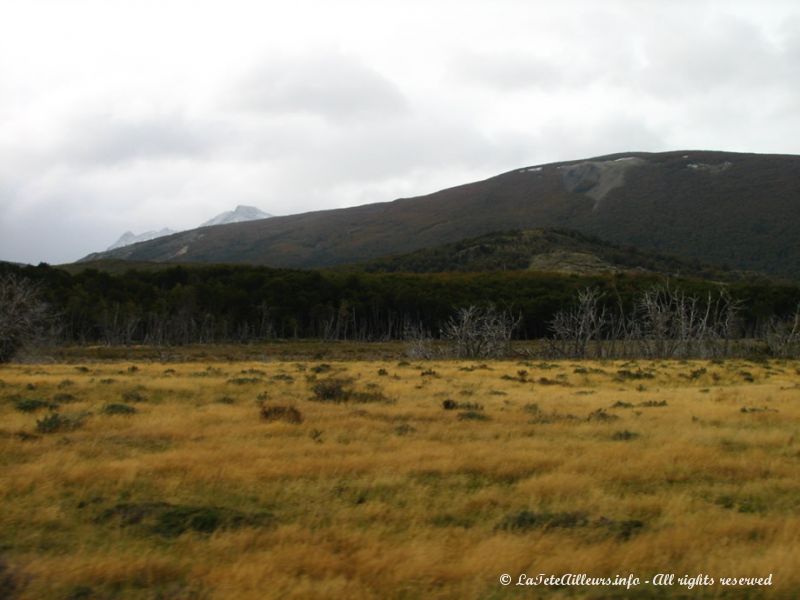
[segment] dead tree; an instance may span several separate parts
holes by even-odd
[[[786,319],[772,318],[767,325],[764,337],[771,356],[786,358],[800,356],[800,305],[799,303],[793,315]]]
[[[704,357],[719,354],[720,350],[727,352],[727,343],[732,335],[738,310],[738,303],[732,299],[727,291],[723,289],[715,297],[710,291],[704,301],[681,290],[667,285],[654,287],[644,292],[638,302],[635,320],[641,329],[637,332],[641,353],[647,358],[663,358],[699,356]]]
[[[715,294],[711,292],[703,299],[667,285],[654,286],[643,292],[636,301],[633,311],[626,311],[618,298],[618,313],[602,304],[603,294],[598,288],[587,288],[579,291],[577,302],[572,308],[558,312],[549,323],[554,336],[549,342],[556,355],[578,358],[594,356],[604,358],[631,357],[663,358],[696,356],[703,357],[728,355],[729,342],[735,331],[739,305],[724,288]]]
[[[403,338],[406,343],[406,353],[410,358],[428,360],[434,357],[434,347],[431,333],[420,323],[411,321],[406,318],[403,328]]]
[[[513,316],[509,311],[501,311],[492,305],[481,307],[473,305],[459,310],[454,316],[449,319],[441,329],[441,337],[449,342],[452,353],[458,358],[497,358],[508,354],[513,333],[521,321],[521,316]]]
[[[0,278],[0,362],[9,362],[20,349],[41,340],[49,323],[49,313],[47,305],[41,300],[40,292],[38,286],[26,279],[10,274]]]
[[[551,341],[552,348],[560,355],[577,358],[587,358],[592,342],[598,342],[612,320],[605,307],[600,304],[602,293],[597,288],[586,288],[578,292],[578,301],[575,306],[567,310],[558,311],[549,324],[553,334]]]

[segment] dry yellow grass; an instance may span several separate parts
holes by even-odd
[[[0,556],[22,599],[115,598],[128,599],[411,598],[622,597],[751,597],[794,598],[800,596],[800,363],[728,361],[489,363],[445,362],[350,362],[180,363],[103,363],[5,366],[0,371]],[[720,577],[772,577],[772,586],[732,589],[717,584],[701,588],[640,586],[631,590],[606,587],[526,588],[498,583],[501,575],[583,573],[595,577],[635,574],[643,582],[658,573]],[[349,377],[357,395],[344,402],[312,401],[314,381]],[[76,427],[43,432],[50,408],[24,412],[25,400],[60,404],[56,410]],[[303,423],[261,419],[261,407],[292,406],[302,413]],[[109,404],[131,405],[134,414],[107,414]]]

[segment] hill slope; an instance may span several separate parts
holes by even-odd
[[[722,280],[735,280],[751,278],[752,274],[718,269],[701,263],[609,243],[575,231],[547,229],[532,229],[493,233],[431,248],[421,249],[408,254],[386,257],[346,267],[369,272],[467,272],[521,270],[584,274],[627,271],[660,273],[680,276]]]
[[[243,262],[288,267],[320,267],[364,261],[509,229],[546,227],[578,230],[618,244],[629,245],[713,264],[800,278],[800,156],[743,154],[699,151],[661,153],[631,153],[518,169],[489,179],[444,190],[425,196],[343,209],[314,212],[245,223],[201,228],[112,251],[90,255],[87,259],[112,258],[153,261]]]

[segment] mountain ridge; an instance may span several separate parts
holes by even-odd
[[[113,250],[126,246],[145,241],[149,241],[161,237],[173,234],[179,232],[166,227],[160,230],[147,231],[141,234],[135,234],[131,231],[127,231],[120,236],[114,243],[107,248],[107,252]]]
[[[237,205],[233,211],[226,211],[201,224],[200,227],[204,227],[211,226],[243,222],[267,218],[274,216],[261,210],[256,207],[243,205]]]
[[[800,157],[792,155],[734,153],[714,151],[681,150],[661,153],[631,152],[517,168],[484,180],[464,184],[422,196],[341,209],[324,210],[243,223],[196,229],[110,252],[91,255],[85,259],[110,258],[151,261],[236,262],[295,268],[324,267],[375,259],[392,254],[400,254],[493,232],[524,228],[573,229],[612,242],[733,268],[794,277],[800,276],[800,249],[796,232],[800,230]]]
[[[237,205],[234,210],[221,213],[201,224],[199,227],[213,226],[222,224],[237,223],[253,220],[268,218],[274,216],[253,206]],[[157,231],[148,231],[141,234],[135,234],[131,231],[127,231],[115,242],[106,249],[106,252],[115,250],[141,242],[149,241],[181,232],[165,227]]]

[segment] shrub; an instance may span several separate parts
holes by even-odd
[[[37,431],[41,433],[53,433],[63,431],[72,431],[82,426],[87,416],[83,414],[71,415],[63,415],[60,413],[54,412],[37,421]]]
[[[75,402],[77,399],[73,394],[67,393],[58,393],[53,396],[53,402],[58,404]]]
[[[367,392],[353,392],[348,399],[349,400],[358,403],[372,403],[376,402],[387,403],[392,403],[391,399],[384,395],[382,391],[378,390]]]
[[[382,402],[393,402],[380,391],[374,383],[369,387],[374,388],[366,392],[355,391],[352,387],[353,380],[348,378],[328,378],[330,379],[318,380],[313,382],[312,390],[313,394],[312,400],[323,402],[332,402],[336,403],[351,402],[361,403]]]
[[[656,376],[652,372],[644,371],[640,369],[636,371],[631,371],[626,369],[622,369],[617,371],[617,380],[621,380],[620,381],[628,379],[636,380],[647,379],[652,379]]]
[[[523,532],[538,528],[548,529],[557,528],[569,528],[582,527],[589,524],[586,514],[581,512],[545,513],[537,513],[527,510],[522,511],[508,516],[498,525],[498,529],[516,532]]]
[[[242,374],[257,375],[266,375],[265,371],[258,369],[251,368],[249,369],[243,369],[240,371]]]
[[[23,412],[33,412],[44,409],[48,409],[53,410],[58,408],[59,404],[36,398],[32,398],[30,399],[24,399],[16,401],[14,405],[16,410]]]
[[[645,526],[644,521],[634,519],[632,520],[615,521],[611,520],[602,521],[598,521],[597,525],[604,525],[607,529],[619,539],[623,540],[627,540],[639,533]]]
[[[610,407],[613,408],[632,408],[634,405],[631,403],[623,401],[617,401]]]
[[[707,373],[707,369],[703,367],[695,370],[692,370],[690,374],[690,378],[693,379],[697,379],[706,374]]]
[[[148,502],[133,504],[120,504],[106,510],[96,519],[101,522],[117,517],[122,526],[142,526],[151,533],[170,538],[174,538],[186,532],[194,532],[208,534],[220,529],[232,529],[251,526],[263,526],[271,524],[273,519],[269,513],[243,513],[233,509],[211,506],[197,506],[175,505],[163,502]]]
[[[601,408],[591,413],[588,417],[588,421],[597,421],[604,422],[611,421],[619,419],[619,416],[612,414],[607,413],[606,410]]]
[[[576,423],[579,419],[575,415],[567,413],[560,413],[556,412],[546,413],[541,412],[537,413],[533,413],[532,418],[527,422],[530,424],[542,424],[565,423],[569,422],[572,423]]]
[[[122,397],[126,402],[131,402],[135,403],[140,402],[146,402],[146,397],[142,393],[137,390],[130,390],[123,392]]]
[[[458,414],[458,420],[470,420],[485,421],[489,420],[489,417],[483,413],[475,410],[467,410],[469,411],[462,412]]]
[[[17,572],[9,566],[7,562],[0,556],[0,598],[10,600],[17,597],[18,593],[22,588],[20,578]]]
[[[293,424],[300,424],[303,420],[302,414],[297,408],[288,406],[262,406],[261,411],[261,418],[269,422],[278,421],[282,421]]]
[[[667,401],[665,400],[658,401],[654,400],[648,400],[650,401],[645,401],[638,404],[638,406],[643,407],[662,407],[667,406]]]
[[[314,383],[312,390],[315,400],[323,402],[346,402],[350,397],[353,390],[349,387],[353,384],[351,379],[332,378],[321,380]]]
[[[239,385],[243,385],[259,383],[263,380],[258,377],[238,377],[236,378],[227,379],[227,383],[232,384]]]
[[[122,403],[114,403],[108,404],[103,408],[103,413],[109,415],[129,415],[134,414],[137,412],[135,407]]]
[[[483,410],[483,406],[477,403],[457,402],[451,399],[446,399],[448,400],[443,401],[442,406],[445,410],[454,410],[458,409],[463,410],[468,410],[479,411]]]
[[[622,430],[624,431],[619,431],[615,432],[612,436],[612,440],[617,441],[629,441],[637,438],[641,436],[637,433],[626,430]]]
[[[394,428],[394,432],[396,435],[403,436],[416,432],[416,429],[412,426],[406,423],[403,423]]]

